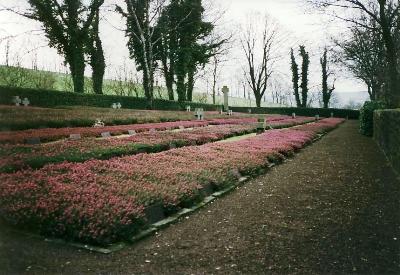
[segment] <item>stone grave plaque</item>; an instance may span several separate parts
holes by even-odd
[[[136,135],[136,131],[134,130],[128,130],[128,134],[132,136],[135,135]]]
[[[41,142],[40,138],[36,137],[32,137],[34,138],[28,138],[26,139],[26,143],[30,145],[36,145],[41,144]]]
[[[111,136],[110,132],[104,132],[100,134],[102,135],[101,136],[104,138],[110,138]]]
[[[75,140],[80,140],[81,138],[81,134],[70,134],[70,138],[68,139],[72,140],[77,141]]]
[[[185,128],[185,127],[181,125],[180,127],[179,125],[179,128],[180,130],[184,130]]]
[[[157,204],[149,206],[144,210],[145,216],[149,224],[152,224],[162,220],[165,218],[164,210],[162,205],[160,204]]]

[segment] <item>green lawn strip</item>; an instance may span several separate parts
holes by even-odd
[[[116,110],[109,108],[105,108],[85,107],[81,106],[75,107],[66,107],[48,108],[5,106],[0,104],[0,131],[11,131],[32,129],[45,128],[85,127],[89,127],[93,125],[96,120],[100,119],[108,126],[153,123],[182,121],[183,120],[195,120],[194,112],[172,111],[159,111],[137,110],[122,109]],[[226,115],[213,112],[205,112],[205,118],[209,119],[226,118]],[[232,118],[257,117],[261,115],[235,114]]]

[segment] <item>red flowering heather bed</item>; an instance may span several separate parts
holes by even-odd
[[[89,138],[75,141],[71,140],[67,140],[60,142],[37,145],[21,145],[5,144],[0,147],[0,172],[11,172],[29,167],[36,168],[40,168],[49,163],[57,163],[65,161],[76,162],[82,162],[91,159],[108,159],[112,157],[148,152],[147,153],[161,152],[165,150],[192,145],[199,145],[220,140],[234,136],[254,132],[256,128],[255,124],[248,125],[226,125],[196,128],[192,130],[185,130],[177,132],[169,132],[165,131],[157,132],[143,132],[133,136],[118,138],[101,139]]]
[[[103,161],[93,160],[78,164],[66,163],[46,166],[39,170],[20,171],[13,174],[0,174],[0,216],[10,223],[37,230],[42,234],[93,243],[104,244],[125,238],[135,232],[145,224],[144,208],[155,203],[162,203],[168,211],[176,210],[201,196],[200,190],[211,182],[216,190],[236,181],[238,176],[253,173],[267,166],[269,162],[278,161],[285,155],[290,155],[297,149],[312,141],[321,129],[328,130],[335,128],[343,120],[337,119],[326,119],[312,125],[299,126],[295,129],[272,130],[256,137],[235,142],[218,144],[214,143],[171,150],[155,154],[142,154]]]

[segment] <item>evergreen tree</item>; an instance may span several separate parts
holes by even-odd
[[[71,0],[67,1],[51,0],[27,0],[31,7],[30,11],[24,16],[38,21],[42,23],[46,36],[49,40],[49,45],[57,49],[59,53],[64,56],[66,62],[69,66],[73,82],[75,92],[80,93],[84,92],[85,51],[85,48],[88,44],[90,40],[90,29],[97,14],[99,9],[105,0],[92,0],[90,4],[85,5],[82,0]]]
[[[301,83],[301,87],[302,91],[301,92],[302,96],[301,101],[301,107],[305,108],[307,107],[308,91],[309,93],[308,84],[308,75],[310,62],[309,53],[305,50],[305,46],[301,44],[300,49],[300,54],[302,58],[302,64]]]
[[[293,89],[297,106],[297,107],[301,107],[301,101],[299,91],[299,70],[298,65],[295,58],[293,49],[291,49],[291,63],[292,77]]]
[[[328,67],[327,49],[325,47],[323,55],[320,60],[320,62],[322,69],[322,96],[324,108],[329,108],[329,104],[334,90],[335,90],[335,85],[333,84],[332,88],[329,88],[328,84],[328,80],[330,73]]]

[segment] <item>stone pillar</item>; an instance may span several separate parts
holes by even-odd
[[[222,89],[222,91],[224,95],[224,110],[226,113],[229,109],[229,97],[228,99],[229,93],[229,88],[226,86],[225,85]]]

